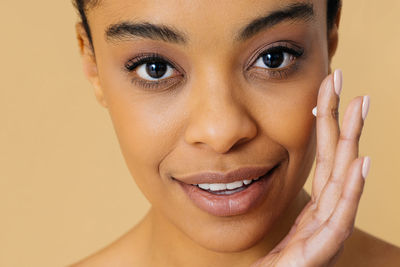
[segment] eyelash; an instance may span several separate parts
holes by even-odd
[[[129,73],[133,72],[138,67],[143,64],[146,64],[150,62],[162,62],[168,65],[176,71],[175,64],[171,63],[170,61],[159,54],[155,53],[150,53],[148,54],[141,54],[129,60],[125,65],[125,70]],[[161,79],[157,81],[150,81],[139,78],[133,77],[132,82],[144,88],[149,89],[157,88],[165,86],[169,88],[168,84],[172,86],[171,80],[175,79],[178,77],[184,75],[180,74],[182,75],[177,75],[171,78]]]
[[[289,54],[294,57],[294,62],[303,55],[304,51],[302,48],[296,46],[296,48],[289,47],[288,43],[278,43],[273,46],[263,47],[257,51],[250,61],[250,64],[244,70],[249,71],[252,69],[259,69],[258,72],[263,72],[262,75],[268,74],[268,79],[274,79],[279,80],[287,78],[297,67],[297,65],[293,63],[286,67],[280,69],[262,68],[253,66],[258,59],[269,53],[280,52],[284,52]],[[175,72],[177,69],[173,63],[158,53],[149,53],[147,54],[141,54],[129,60],[125,65],[125,70],[129,73],[134,72],[136,68],[143,64],[146,64],[150,62],[162,62],[168,64]],[[140,78],[134,77],[131,82],[147,89],[155,89],[163,87],[169,87],[174,84],[174,80],[185,75],[182,74],[176,75],[170,78],[161,79],[156,81],[145,80]],[[256,73],[250,73],[250,77],[254,78],[261,75]]]
[[[261,76],[262,75],[268,74],[268,78],[263,77],[263,79],[270,79],[281,80],[287,78],[291,74],[298,68],[298,64],[295,62],[304,55],[304,50],[296,45],[285,43],[280,42],[268,47],[267,48],[263,47],[257,50],[254,56],[250,59],[249,64],[245,67],[245,71],[250,71],[249,78],[260,78],[259,72],[262,72]],[[287,53],[293,57],[292,63],[285,67],[281,68],[271,69],[273,68],[262,68],[254,66],[257,60],[262,57],[269,53],[273,53],[276,52],[280,52]]]

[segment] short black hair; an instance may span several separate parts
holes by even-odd
[[[92,36],[87,18],[86,14],[89,9],[95,7],[102,0],[72,0],[74,5],[76,9],[79,14],[80,18],[89,40],[91,46],[93,47],[93,43]],[[333,26],[337,15],[341,6],[341,0],[327,0],[327,26],[329,31]]]

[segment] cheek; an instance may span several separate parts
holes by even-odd
[[[137,185],[149,202],[156,205],[163,202],[168,196],[168,191],[165,186],[166,181],[163,180],[160,173],[160,164],[171,152],[178,142],[182,129],[181,124],[184,114],[182,111],[182,97],[177,94],[168,94],[161,93],[158,95],[154,93],[144,92],[139,92],[132,87],[122,84],[118,86],[114,83],[105,89],[108,104],[108,108],[120,146],[123,155],[128,168]]]
[[[315,119],[311,112],[316,103],[312,94],[308,95],[301,95],[291,101],[282,101],[280,105],[273,108],[274,112],[273,116],[269,119],[270,123],[268,123],[267,130],[270,134],[270,137],[275,140],[287,149],[290,154],[298,150],[302,150],[307,144],[314,127]]]
[[[269,109],[272,114],[268,116],[265,128],[267,135],[277,143],[284,147],[288,154],[288,162],[286,178],[282,185],[284,189],[290,191],[287,195],[294,195],[303,185],[308,175],[312,165],[315,153],[315,127],[316,119],[312,114],[312,110],[316,105],[317,96],[319,87],[324,75],[321,75],[320,78],[312,79],[302,82],[298,82],[291,87],[287,87],[276,97],[276,101],[272,101]]]
[[[143,93],[143,94],[132,93],[132,88],[115,87],[115,83],[112,88],[106,89],[109,113],[113,122],[115,131],[119,141],[120,147],[129,170],[136,183],[148,200],[152,203],[157,199],[165,197],[166,192],[159,172],[159,164],[169,153],[179,135],[179,129],[177,122],[180,120],[179,115],[176,111],[177,107],[171,107],[167,98],[174,96],[162,97],[150,97],[150,94]],[[113,88],[118,88],[116,92]]]
[[[279,137],[280,139],[280,143],[287,149],[289,157],[289,162],[285,184],[287,188],[297,192],[303,185],[309,173],[315,154],[315,117],[312,115],[311,110],[315,105],[314,101],[309,101],[314,98],[307,98],[301,103],[297,103],[298,108],[288,107],[287,113],[283,115],[287,118],[285,121],[282,117],[282,121],[277,127],[276,131],[281,133]]]

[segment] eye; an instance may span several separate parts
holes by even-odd
[[[129,75],[132,84],[133,84],[144,89],[157,89],[158,92],[174,88],[184,81],[184,73],[182,68],[171,60],[157,53],[143,53],[127,61],[124,66]]]
[[[249,62],[252,62],[245,69],[247,72],[248,77],[254,80],[271,81],[281,81],[289,78],[298,71],[304,61],[304,47],[289,41],[280,41],[275,43],[270,44],[266,47],[258,49]]]
[[[290,52],[278,47],[269,50],[263,53],[256,61],[254,65],[256,67],[264,68],[269,69],[281,69],[286,67],[290,65],[296,58],[296,53]]]
[[[172,76],[174,72],[174,68],[169,64],[167,62],[158,60],[159,61],[152,61],[142,64],[138,66],[136,72],[139,77],[143,79],[151,81],[155,81],[171,77]]]
[[[135,72],[135,75],[141,79],[147,81],[156,82],[172,77],[170,76],[175,76],[179,73],[173,65],[169,61],[165,59],[161,56],[157,54],[141,54],[136,57],[128,61],[125,65],[125,69],[129,72]]]

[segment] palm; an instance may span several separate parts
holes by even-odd
[[[358,144],[365,117],[368,111],[369,97],[356,97],[348,106],[343,121],[342,130],[339,129],[337,111],[340,97],[334,91],[335,82],[331,74],[322,83],[318,98],[317,133],[317,161],[313,183],[311,200],[303,210],[287,235],[272,251],[252,265],[252,267],[277,266],[332,266],[343,247],[343,243],[350,235],[354,227],[355,216],[364,185],[364,178],[368,172],[369,158],[358,158]],[[335,79],[337,88],[341,87],[341,73],[337,73],[339,80]]]

